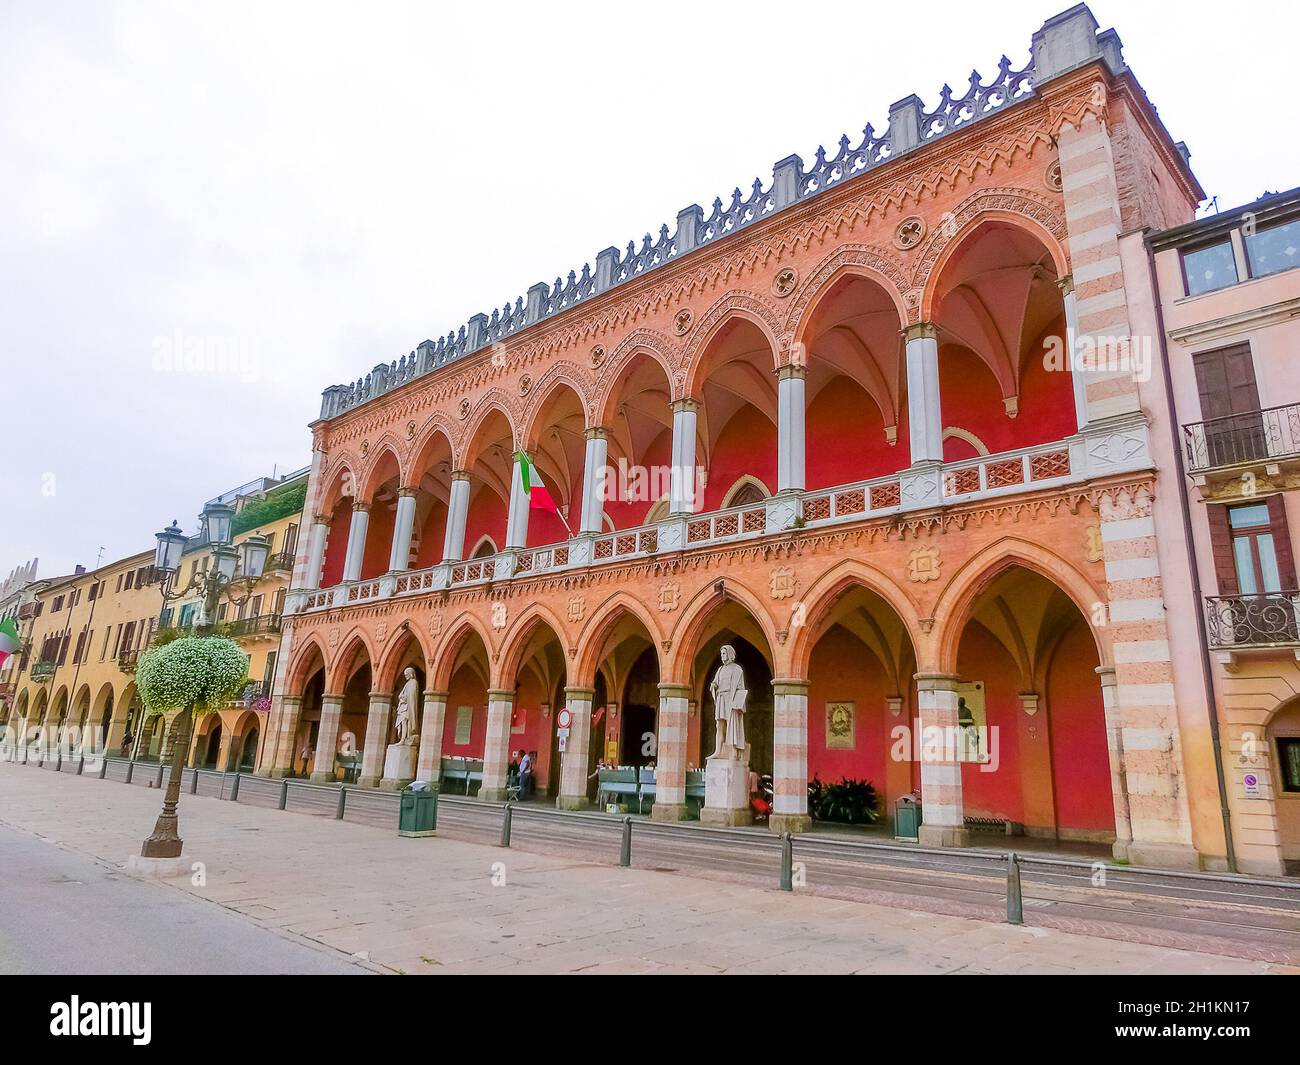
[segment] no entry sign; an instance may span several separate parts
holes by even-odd
[[[559,729],[567,730],[571,727],[572,714],[567,707],[562,709],[558,712],[557,719],[557,725]]]

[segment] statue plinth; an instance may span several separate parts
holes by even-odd
[[[387,747],[384,762],[383,778],[378,785],[381,790],[399,791],[415,779],[418,757],[418,746],[414,743],[394,743]]]
[[[748,825],[752,823],[752,813],[749,803],[749,771],[747,761],[715,754],[706,760],[705,783],[705,803],[700,815],[701,823],[730,826]]]

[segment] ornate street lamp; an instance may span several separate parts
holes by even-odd
[[[269,547],[266,537],[261,535],[250,536],[237,547],[231,546],[231,526],[234,509],[226,504],[217,502],[206,505],[201,516],[204,537],[209,547],[210,564],[202,570],[197,570],[183,588],[174,587],[183,551],[189,540],[175,521],[166,529],[156,534],[155,579],[162,593],[164,604],[194,595],[203,597],[203,619],[197,627],[201,634],[210,633],[215,626],[221,600],[225,598],[238,609],[253,595],[253,586],[264,574]]]
[[[197,569],[183,588],[174,588],[184,548],[189,541],[176,522],[156,535],[155,577],[165,603],[196,594],[203,596],[203,622],[197,627],[200,635],[213,635],[221,599],[225,598],[238,608],[252,596],[255,584],[263,575],[269,549],[267,537],[260,535],[250,536],[237,547],[231,546],[234,509],[225,503],[217,502],[206,505],[201,516],[204,538],[209,548],[210,565]],[[177,831],[177,811],[182,773],[193,725],[193,709],[186,708],[173,724],[171,771],[161,813],[153,833],[144,843],[141,854],[146,858],[176,858],[183,847]]]

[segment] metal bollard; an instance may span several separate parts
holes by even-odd
[[[286,809],[288,792],[289,780],[286,778],[282,780],[278,802],[278,810],[282,811]]]
[[[1007,877],[1007,922],[1016,925],[1024,924],[1021,880],[1018,855],[1014,852],[1008,854]]]
[[[98,775],[98,779],[102,780],[105,779],[108,762],[107,755],[101,757],[100,763],[100,767]]]
[[[134,759],[128,763],[128,767],[124,783],[129,784],[132,782],[133,773],[135,766]]]
[[[238,802],[238,798],[240,783],[242,776],[240,773],[235,773],[234,782],[230,793],[229,801]]]
[[[84,755],[81,755],[78,759],[76,776],[83,776],[85,762]]]
[[[501,832],[500,843],[500,847],[509,848],[511,844],[511,838],[513,811],[513,806],[507,802],[504,807],[504,813]]]
[[[339,795],[335,818],[337,820],[343,820],[345,811],[347,790],[345,786],[340,786]]]
[[[191,770],[190,793],[191,795],[197,794],[197,789],[199,778],[199,774],[197,769]]]
[[[793,891],[793,860],[792,835],[788,831],[781,834],[782,849],[781,860],[780,890],[787,891]]]
[[[158,768],[155,786],[160,789],[163,787],[164,767],[160,760]]]
[[[629,816],[623,818],[623,825],[620,858],[619,863],[621,867],[631,867],[632,822],[632,818]]]

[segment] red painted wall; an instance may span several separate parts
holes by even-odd
[[[386,573],[389,568],[395,519],[395,502],[386,504],[376,503],[371,507],[366,535],[366,541],[361,571],[361,579],[371,579]]]
[[[1098,660],[1095,644],[1082,619],[1068,631],[1054,654],[1048,675],[1046,689],[1058,827],[1114,832],[1114,813],[1101,686],[1095,671]]]
[[[443,755],[476,758],[483,757],[485,746],[487,707],[487,696],[486,687],[473,670],[463,665],[453,676],[450,686],[444,724]],[[463,705],[473,706],[473,718],[469,744],[455,745],[457,708]]]
[[[905,441],[891,446],[885,441],[884,420],[876,403],[862,387],[847,377],[838,376],[819,391],[808,405],[805,416],[805,469],[806,485],[809,490],[832,487],[893,473],[910,465],[910,456]]]
[[[1019,822],[1024,821],[1020,767],[1017,759],[1019,735],[1019,670],[1002,644],[977,622],[971,621],[967,626],[959,648],[958,671],[964,681],[982,681],[985,686],[985,701],[991,748],[993,728],[997,728],[998,756],[996,772],[984,772],[978,764],[968,763],[962,765],[963,802],[966,815],[972,817],[1003,818]]]
[[[482,484],[472,484],[464,546],[465,557],[470,557],[482,536],[489,535],[499,550],[504,547],[507,522],[507,510],[505,502],[490,488]]]
[[[704,495],[704,510],[720,509],[725,495],[740,476],[748,474],[757,477],[772,494],[777,491],[777,427],[754,407],[747,405],[736,412],[719,434],[708,472],[708,480]]]
[[[888,684],[883,666],[862,642],[842,628],[833,627],[819,641],[810,658],[808,779],[818,774],[824,783],[833,783],[844,777],[869,780],[883,796],[886,790],[886,763],[889,757],[889,728],[885,703]],[[825,718],[827,702],[851,701],[855,703],[855,746],[853,750],[827,749]]]
[[[352,512],[352,504],[350,499],[343,499],[336,505],[331,520],[322,570],[321,587],[328,587],[338,584],[342,579]]]
[[[633,482],[631,465],[623,482],[618,479],[618,461],[612,462],[608,492],[615,496],[605,500],[604,509],[616,529],[634,528],[642,524],[649,509],[658,501],[659,495],[654,494],[657,489],[663,489],[662,494],[667,494],[668,472],[672,457],[672,437],[670,429],[665,428],[637,459],[637,464],[646,469],[645,482]],[[641,498],[626,498],[630,492],[636,492]]]
[[[420,530],[419,545],[412,567],[418,569],[434,565],[441,561],[445,537],[447,514],[447,504],[441,500],[435,500],[432,505]]]

